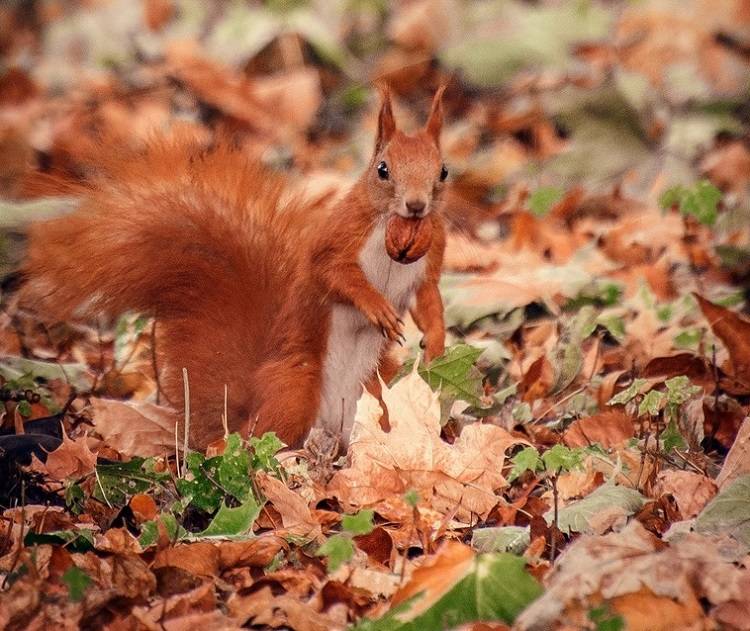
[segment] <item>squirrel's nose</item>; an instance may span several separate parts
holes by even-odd
[[[418,217],[422,215],[425,209],[426,205],[424,201],[420,200],[409,200],[411,201],[406,201],[405,205],[408,211],[411,216]]]

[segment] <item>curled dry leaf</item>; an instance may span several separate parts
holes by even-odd
[[[426,504],[443,511],[456,510],[456,519],[470,522],[473,514],[485,518],[498,501],[495,491],[508,485],[501,472],[507,449],[517,443],[529,444],[497,426],[477,423],[466,427],[452,446],[440,439],[440,406],[438,395],[413,371],[390,388],[383,384],[382,397],[389,413],[390,431],[384,432],[379,422],[382,412],[380,402],[366,391],[358,402],[349,451],[350,466],[336,474],[330,484],[330,490],[344,503],[354,507],[371,505],[394,496],[400,496],[409,489],[416,489]]]
[[[706,618],[701,599],[710,607],[744,601],[750,574],[750,569],[735,564],[744,556],[742,550],[728,540],[708,537],[690,533],[667,546],[643,528],[639,522],[633,521],[622,532],[603,535],[584,535],[567,549],[548,578],[547,591],[523,612],[516,622],[518,629],[547,631],[563,628],[561,620],[585,622],[591,603],[606,601],[613,612],[623,617],[627,628],[648,631],[685,628]],[[654,612],[649,616],[643,616],[643,611]]]
[[[717,490],[716,482],[707,477],[696,472],[666,469],[659,472],[657,479],[657,485],[656,489],[658,494],[671,494],[675,499],[681,514],[684,519],[694,518],[716,494]]]
[[[305,499],[299,494],[292,491],[281,481],[268,475],[263,471],[257,473],[257,481],[264,495],[274,506],[281,516],[284,529],[292,534],[305,537],[317,538],[322,534],[320,524],[314,517]]]
[[[31,469],[55,480],[79,479],[94,471],[98,457],[90,450],[85,436],[77,439],[71,439],[65,432],[63,427],[63,442],[57,449],[49,453],[44,464],[33,454]]]
[[[168,408],[149,403],[138,403],[108,399],[92,399],[93,415],[96,426],[96,433],[100,435],[107,445],[123,455],[147,457],[173,453],[175,424],[178,418],[174,411]]]
[[[739,476],[750,473],[750,418],[745,418],[725,460],[721,470],[716,479],[716,483],[722,490]]]
[[[693,294],[713,332],[721,339],[729,354],[733,370],[734,377],[750,388],[750,323],[732,311],[723,307],[714,304],[696,293]]]
[[[634,436],[633,420],[629,415],[619,409],[607,409],[595,415],[574,421],[565,432],[563,439],[566,445],[573,447],[584,447],[596,443],[605,448],[612,447],[621,444]]]

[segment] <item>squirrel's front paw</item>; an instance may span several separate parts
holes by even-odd
[[[379,297],[379,300],[374,300],[359,307],[362,312],[369,321],[375,326],[379,328],[384,336],[390,340],[402,344],[404,340],[402,329],[403,323],[395,309],[385,298]]]

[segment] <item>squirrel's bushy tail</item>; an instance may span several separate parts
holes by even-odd
[[[28,255],[22,274],[25,281],[23,300],[58,318],[84,317],[102,313],[113,316],[129,310],[152,314],[157,321],[159,359],[164,367],[161,381],[167,398],[179,409],[182,405],[182,367],[188,368],[192,408],[203,417],[190,436],[195,445],[220,434],[225,383],[229,386],[230,430],[241,426],[256,407],[256,388],[239,385],[251,382],[260,364],[274,354],[294,323],[278,326],[293,287],[289,279],[300,281],[307,272],[303,249],[296,246],[310,227],[309,206],[286,195],[283,179],[225,144],[206,149],[196,142],[185,139],[153,142],[137,154],[116,153],[101,165],[103,174],[83,186],[80,206],[73,213],[31,226]]]

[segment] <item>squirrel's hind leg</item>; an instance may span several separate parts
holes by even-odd
[[[261,403],[255,416],[249,419],[244,433],[259,436],[272,430],[284,443],[293,448],[301,447],[316,419],[320,403],[321,373],[320,359],[311,356],[302,358],[297,361],[278,361],[270,362],[258,371],[257,383],[262,390],[259,397]]]

